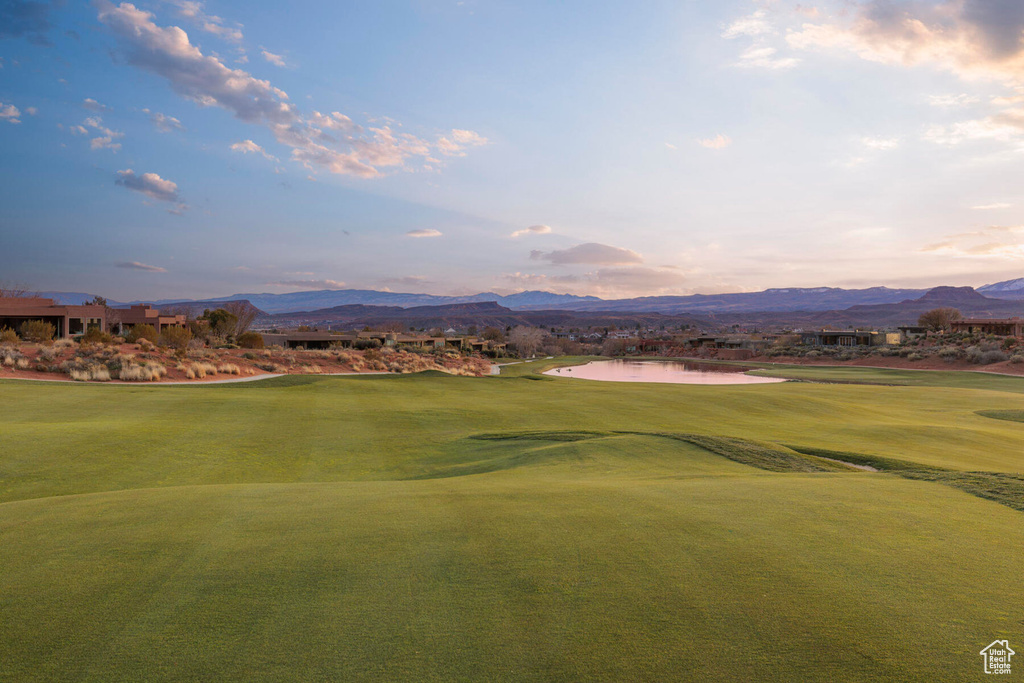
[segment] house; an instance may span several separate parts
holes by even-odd
[[[928,328],[923,326],[900,326],[898,328],[901,342],[905,342],[914,339],[927,336]]]
[[[182,314],[164,314],[148,305],[133,305],[126,309],[112,309],[110,324],[111,331],[121,334],[135,325],[145,324],[152,325],[158,333],[165,327],[184,327],[187,323],[186,316]]]
[[[875,331],[853,330],[823,330],[821,331],[805,332],[801,333],[801,340],[804,345],[813,346],[838,347],[873,346],[877,346],[898,344],[900,340],[898,333],[886,333]]]
[[[1014,317],[1005,319],[963,319],[951,322],[951,328],[953,332],[964,332],[972,334],[980,334],[1024,338],[1024,319]]]
[[[95,328],[107,332],[106,306],[94,304],[74,305],[57,305],[54,299],[35,297],[0,297],[0,329],[5,327],[17,330],[22,323],[32,320],[41,320],[55,325],[55,338],[68,338],[82,334],[88,329]]]

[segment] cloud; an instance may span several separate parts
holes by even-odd
[[[388,285],[397,285],[416,286],[431,283],[425,276],[402,276],[400,277],[392,277],[379,280],[380,283]]]
[[[329,133],[316,125],[318,118],[305,119],[283,90],[240,69],[230,69],[214,55],[205,55],[189,41],[187,33],[179,27],[161,27],[154,22],[152,14],[127,3],[115,6],[106,0],[97,0],[100,8],[98,18],[119,40],[125,62],[158,75],[167,80],[174,92],[200,106],[224,108],[241,121],[266,127],[280,144],[291,147],[291,159],[311,170],[322,169],[332,173],[369,178],[381,175],[380,167],[402,167],[411,156],[431,156],[432,149],[446,149],[448,153],[457,154],[465,147],[485,144],[487,140],[472,131],[454,129],[449,137],[432,145],[410,134],[394,133],[389,125],[369,129],[369,135],[362,135],[360,130],[333,130]],[[340,124],[341,114],[331,117]]]
[[[886,138],[864,137],[861,142],[868,148],[878,150],[889,150],[894,149],[900,145],[900,138]]]
[[[137,270],[142,271],[164,273],[168,271],[165,268],[146,264],[135,261],[130,262],[120,262],[115,264],[115,267],[125,269]]]
[[[354,123],[351,118],[337,111],[333,112],[328,115],[324,115],[317,111],[314,111],[307,121],[317,128],[338,131],[345,133],[362,133],[362,128]]]
[[[435,229],[414,229],[406,233],[406,235],[415,238],[421,238],[436,237],[443,236],[441,232]]]
[[[83,122],[83,126],[76,126],[69,129],[76,134],[89,134],[85,126],[93,129],[101,135],[90,139],[90,149],[109,149],[117,153],[121,148],[121,144],[113,141],[125,136],[122,132],[112,130],[104,126],[100,117],[89,117]]]
[[[702,146],[709,149],[723,149],[732,144],[732,139],[729,137],[722,134],[718,134],[712,138],[698,139],[697,143]]]
[[[552,227],[545,225],[540,224],[536,225],[533,225],[526,228],[514,232],[510,235],[513,239],[524,235],[537,234],[537,235],[544,234],[548,234],[552,233]]]
[[[929,3],[917,2],[894,3],[888,0],[873,0],[861,4],[832,23],[807,23],[787,36],[788,43],[796,49],[849,51],[866,60],[906,66],[929,64],[967,78],[979,77],[1018,81],[1024,76],[1024,42],[1020,39],[1024,28],[1024,5],[1014,0],[941,0]]]
[[[21,114],[20,110],[12,104],[5,104],[0,101],[0,121],[5,121],[14,124],[20,124],[21,122],[20,118]]]
[[[35,116],[38,114],[38,110],[36,107],[30,106],[25,108],[25,113],[26,113],[31,116]]]
[[[346,285],[344,282],[326,279],[320,280],[289,280],[266,283],[270,286],[274,286],[294,288],[305,288],[323,290],[337,290],[344,289]]]
[[[146,108],[141,111],[149,115],[150,120],[158,132],[165,133],[184,130],[183,126],[177,118],[170,116]]]
[[[25,0],[1,0],[0,5],[0,39],[23,37],[33,43],[48,46],[50,42],[46,34],[51,28],[49,17],[50,3]]]
[[[530,258],[534,260],[544,260],[556,265],[584,264],[599,265],[620,265],[642,263],[643,259],[639,254],[631,250],[597,243],[584,243],[562,250],[544,252],[537,250],[531,251]]]
[[[945,236],[943,241],[924,246],[918,251],[926,253],[964,258],[1003,259],[1015,261],[1024,257],[1024,226],[990,226],[982,229]]]
[[[776,33],[775,28],[766,20],[767,12],[763,9],[759,9],[750,15],[734,20],[721,34],[721,38],[732,39],[743,36],[756,37]]]
[[[762,68],[772,70],[788,69],[796,66],[801,61],[797,58],[789,57],[777,57],[777,48],[756,44],[741,52],[735,65],[739,67],[750,68]]]
[[[112,110],[112,108],[106,105],[104,105],[91,98],[84,98],[82,105],[83,108],[96,112],[108,112]]]
[[[178,6],[180,15],[189,19],[202,30],[230,42],[238,43],[242,41],[244,37],[240,25],[236,28],[225,26],[222,17],[205,14],[203,3],[192,0],[170,0],[171,4]]]
[[[176,183],[162,178],[157,173],[145,173],[139,176],[131,169],[117,171],[116,184],[126,188],[143,194],[152,199],[176,204],[179,212],[186,208],[179,195]]]
[[[257,153],[270,160],[277,162],[277,158],[267,153],[260,145],[249,139],[240,142],[234,143],[230,146],[231,151],[239,152],[244,154]]]
[[[470,147],[481,146],[489,144],[489,140],[475,132],[470,130],[453,129],[447,136],[440,136],[437,141],[436,146],[441,153],[448,156],[465,156],[465,148]]]
[[[963,107],[979,102],[980,98],[976,96],[971,96],[963,93],[956,95],[934,95],[928,96],[928,103],[932,106],[944,108]]]
[[[733,66],[744,68],[760,68],[772,70],[788,69],[797,65],[800,59],[792,57],[779,57],[777,48],[770,45],[771,38],[779,32],[769,19],[768,10],[759,9],[751,14],[735,20],[721,33],[721,37],[730,40],[741,38],[751,38],[751,44],[741,52]]]
[[[270,52],[264,49],[261,49],[261,54],[266,61],[271,64],[280,67],[286,67],[287,65],[283,57],[279,55]]]
[[[994,203],[983,205],[979,205],[970,207],[975,210],[992,210],[1010,208],[1013,206],[1009,203],[1000,202],[998,203]]]

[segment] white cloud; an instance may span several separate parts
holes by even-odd
[[[120,262],[115,264],[115,267],[123,269],[129,269],[149,272],[166,273],[167,271],[165,268],[146,264],[135,261],[130,262]]]
[[[414,229],[406,233],[407,236],[415,238],[425,238],[442,236],[443,233],[435,229]]]
[[[743,51],[740,55],[735,65],[739,67],[750,68],[762,68],[772,70],[788,69],[796,66],[801,61],[797,58],[791,57],[777,57],[777,48],[756,44]]]
[[[536,225],[533,225],[526,228],[514,232],[510,235],[513,239],[524,235],[537,234],[537,235],[544,234],[548,234],[552,233],[552,227],[545,225],[540,224]]]
[[[310,280],[288,280],[266,283],[271,286],[306,289],[323,290],[336,290],[345,289],[346,282],[324,279],[318,280],[312,279]]]
[[[465,156],[465,148],[485,145],[489,143],[488,139],[471,130],[454,129],[446,136],[439,136],[436,145],[437,148],[442,154],[450,156]]]
[[[979,97],[962,93],[955,95],[934,95],[928,96],[928,103],[932,106],[944,108],[964,107],[980,102]]]
[[[749,15],[735,20],[725,29],[721,35],[722,38],[731,39],[743,36],[756,37],[776,33],[776,29],[766,20],[767,13],[764,9],[760,9]]]
[[[161,178],[157,173],[145,173],[139,176],[131,169],[117,171],[116,184],[144,195],[152,199],[176,204],[176,211],[180,212],[187,208],[183,203],[178,193],[178,186],[174,182]]]
[[[947,236],[940,242],[922,247],[919,251],[932,254],[962,258],[1008,260],[1016,261],[1024,257],[1024,226],[990,226],[982,229]]]
[[[279,160],[275,157],[267,153],[260,145],[249,139],[240,142],[234,143],[230,146],[231,150],[245,154],[252,153],[257,153],[269,160],[276,162]]]
[[[975,210],[996,210],[1000,209],[1011,208],[1013,204],[1002,202],[988,204],[971,206],[971,208]]]
[[[108,112],[112,110],[112,108],[102,104],[91,98],[84,99],[82,104],[83,108],[97,112]]]
[[[0,101],[0,121],[5,121],[14,124],[20,124],[21,122],[20,118],[21,114],[20,110],[12,104],[5,104]]]
[[[871,149],[880,150],[889,150],[894,149],[900,145],[900,138],[887,138],[865,137],[862,140],[863,145]]]
[[[221,17],[205,13],[203,3],[192,0],[168,0],[179,8],[179,14],[189,19],[204,31],[227,41],[235,43],[241,42],[244,38],[240,24],[236,27],[229,27],[224,25],[224,21]]]
[[[722,134],[718,134],[712,138],[698,139],[697,143],[702,146],[709,149],[723,149],[733,143],[731,138]]]
[[[152,14],[127,3],[115,6],[106,0],[97,0],[100,4],[99,19],[119,38],[125,59],[129,64],[156,74],[166,79],[177,94],[204,107],[219,107],[232,112],[238,120],[267,127],[279,143],[291,148],[291,158],[311,170],[319,168],[335,173],[369,178],[381,175],[379,167],[402,167],[410,156],[430,156],[432,146],[410,134],[394,133],[389,125],[371,129],[368,137],[355,128],[337,139],[316,124],[324,122],[316,116],[308,120],[303,117],[285,92],[243,70],[227,68],[216,56],[205,55],[190,41],[185,31],[177,27],[162,27],[154,23]],[[465,147],[483,144],[487,141],[473,131],[456,130],[433,147],[457,154]],[[340,124],[341,119],[331,115]]]
[[[159,112],[152,111],[147,108],[142,110],[144,113],[148,114],[152,123],[158,132],[164,133],[184,130],[183,126],[179,120],[173,116],[169,116]]]
[[[83,123],[86,126],[95,130],[99,135],[90,140],[90,148],[94,150],[101,149],[109,149],[117,153],[121,148],[121,144],[113,141],[123,138],[124,134],[104,126],[100,117],[88,117]],[[88,134],[87,128],[81,126],[71,127],[71,131],[76,134]]]
[[[25,108],[25,113],[26,113],[31,116],[35,116],[38,114],[38,110],[36,107],[30,106]]]
[[[287,65],[283,57],[283,56],[272,53],[264,49],[261,49],[261,54],[266,61],[271,64],[280,67],[286,67]]]
[[[566,249],[544,252],[537,250],[531,251],[530,258],[534,260],[544,260],[556,265],[584,264],[599,265],[621,265],[642,263],[643,259],[637,252],[628,249],[596,243],[583,243]]]

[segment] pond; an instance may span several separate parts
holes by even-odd
[[[604,381],[727,385],[780,383],[787,380],[777,378],[759,377],[746,374],[752,368],[737,366],[679,361],[642,361],[618,359],[606,361],[595,361],[581,366],[565,367],[549,370],[542,374],[551,376]]]

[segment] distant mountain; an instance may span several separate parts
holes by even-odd
[[[49,292],[39,292],[38,296],[55,300],[56,304],[61,305],[79,305],[84,303],[93,299],[95,295],[87,293],[75,292],[69,292],[51,291]],[[108,306],[121,306],[128,305],[108,299]],[[37,294],[33,292],[30,294]]]
[[[782,288],[768,289],[760,292],[705,295],[644,297],[628,299],[582,302],[577,301],[550,305],[545,307],[585,311],[613,311],[656,312],[665,314],[696,313],[722,314],[748,312],[799,311],[825,311],[845,308],[856,305],[897,303],[904,300],[921,296],[927,290],[878,287],[850,290],[839,288],[820,287],[816,288]]]
[[[466,303],[495,302],[515,309],[528,304],[548,309],[556,304],[565,305],[575,301],[585,302],[600,301],[597,297],[556,294],[548,292],[530,291],[504,296],[489,292],[463,296],[450,296],[423,294],[385,292],[372,290],[343,289],[296,292],[283,294],[257,293],[240,293],[225,297],[207,299],[211,302],[246,299],[262,310],[273,314],[300,311],[309,311],[347,305],[397,306],[402,308]],[[175,304],[181,301],[152,302],[163,306]]]
[[[1020,299],[1024,298],[1024,278],[1020,278],[989,284],[978,288],[977,290],[986,296],[1003,299]]]

